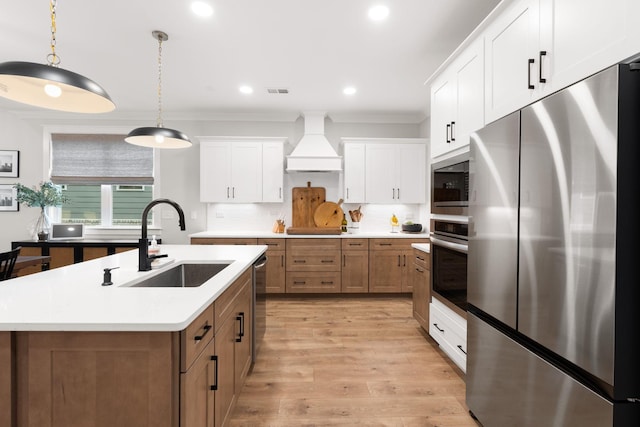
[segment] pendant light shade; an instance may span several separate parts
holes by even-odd
[[[61,58],[56,54],[56,0],[50,0],[51,20],[51,53],[47,56],[48,64],[15,61],[11,62],[0,63],[0,96],[15,101],[34,106],[60,111],[82,113],[102,113],[111,111],[115,109],[115,105],[105,90],[95,82],[79,74],[58,67]]]
[[[152,36],[158,40],[158,115],[156,127],[141,127],[133,130],[125,137],[125,141],[132,144],[147,147],[165,149],[177,149],[190,147],[192,144],[188,137],[183,133],[177,130],[165,128],[163,125],[162,115],[162,42],[168,40],[168,35],[161,31],[153,31]]]

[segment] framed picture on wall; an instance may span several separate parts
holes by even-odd
[[[0,211],[19,211],[19,204],[17,200],[17,189],[14,188],[12,184],[7,185],[3,184],[0,184]]]
[[[19,151],[15,150],[0,150],[0,178],[6,177],[7,178],[15,178],[19,177]]]

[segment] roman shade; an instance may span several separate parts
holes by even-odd
[[[153,174],[153,149],[129,144],[124,141],[124,135],[102,134],[68,134],[58,133],[51,135],[52,168],[51,181],[57,184],[93,185],[102,184],[152,185],[154,181]]]

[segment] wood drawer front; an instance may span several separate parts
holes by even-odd
[[[303,238],[297,239],[286,239],[286,248],[287,252],[292,251],[303,251],[307,253],[323,253],[335,251],[340,251],[341,247],[341,239],[335,238]]]
[[[445,312],[439,304],[431,303],[429,311],[429,334],[439,343],[441,347],[454,362],[466,373],[466,353],[467,349],[466,336],[466,325],[461,324],[459,320],[455,320],[450,313]]]
[[[293,271],[308,272],[312,271],[331,272],[338,272],[342,269],[340,265],[341,259],[341,254],[340,250],[320,255],[321,254],[304,254],[300,253],[294,254],[287,250],[286,255],[286,265],[287,271]]]
[[[414,264],[425,269],[430,270],[431,268],[431,263],[430,254],[420,250],[414,248],[413,252],[414,258]]]
[[[214,336],[214,305],[212,304],[203,312],[184,330],[180,332],[181,346],[181,372],[186,372],[198,356],[211,340]]]
[[[214,316],[216,328],[216,333],[222,325],[227,317],[233,314],[233,309],[237,299],[241,292],[243,292],[245,286],[252,287],[252,269],[249,268],[228,288],[217,298],[214,304]]]
[[[341,292],[341,272],[293,272],[286,275],[286,293],[337,293]]]
[[[347,250],[351,251],[352,250],[360,250],[367,251],[369,248],[369,240],[364,238],[358,238],[360,239],[352,238],[346,238],[342,240],[342,249],[343,251]]]
[[[191,244],[216,245],[256,245],[258,240],[257,238],[191,238]]]
[[[370,239],[369,246],[371,250],[412,250],[411,243],[428,243],[430,239],[417,239],[395,238],[391,238],[387,239]]]
[[[261,245],[266,245],[268,246],[268,250],[283,250],[283,252],[286,248],[286,239],[282,238],[262,238],[258,239],[258,244]]]

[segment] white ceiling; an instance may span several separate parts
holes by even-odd
[[[314,110],[350,115],[381,115],[388,114],[424,117],[428,114],[429,92],[423,83],[493,8],[498,0],[209,0],[215,11],[211,18],[199,18],[190,11],[190,0],[57,0],[57,52],[61,59],[61,67],[85,75],[103,86],[117,105],[116,112],[108,114],[149,113],[154,121],[157,104],[157,41],[150,35],[153,30],[164,30],[170,37],[163,45],[163,99],[164,115],[232,113],[286,113]],[[44,63],[50,50],[50,20],[48,0],[5,1],[0,18],[0,62],[17,60]],[[385,2],[390,8],[389,18],[383,22],[369,21],[367,14],[368,7]],[[0,109],[15,111],[36,109],[0,98]],[[267,95],[266,88],[288,88],[289,95]],[[249,97],[238,92],[240,84],[252,85],[255,91]],[[354,85],[359,92],[349,98],[341,91],[346,85]]]

